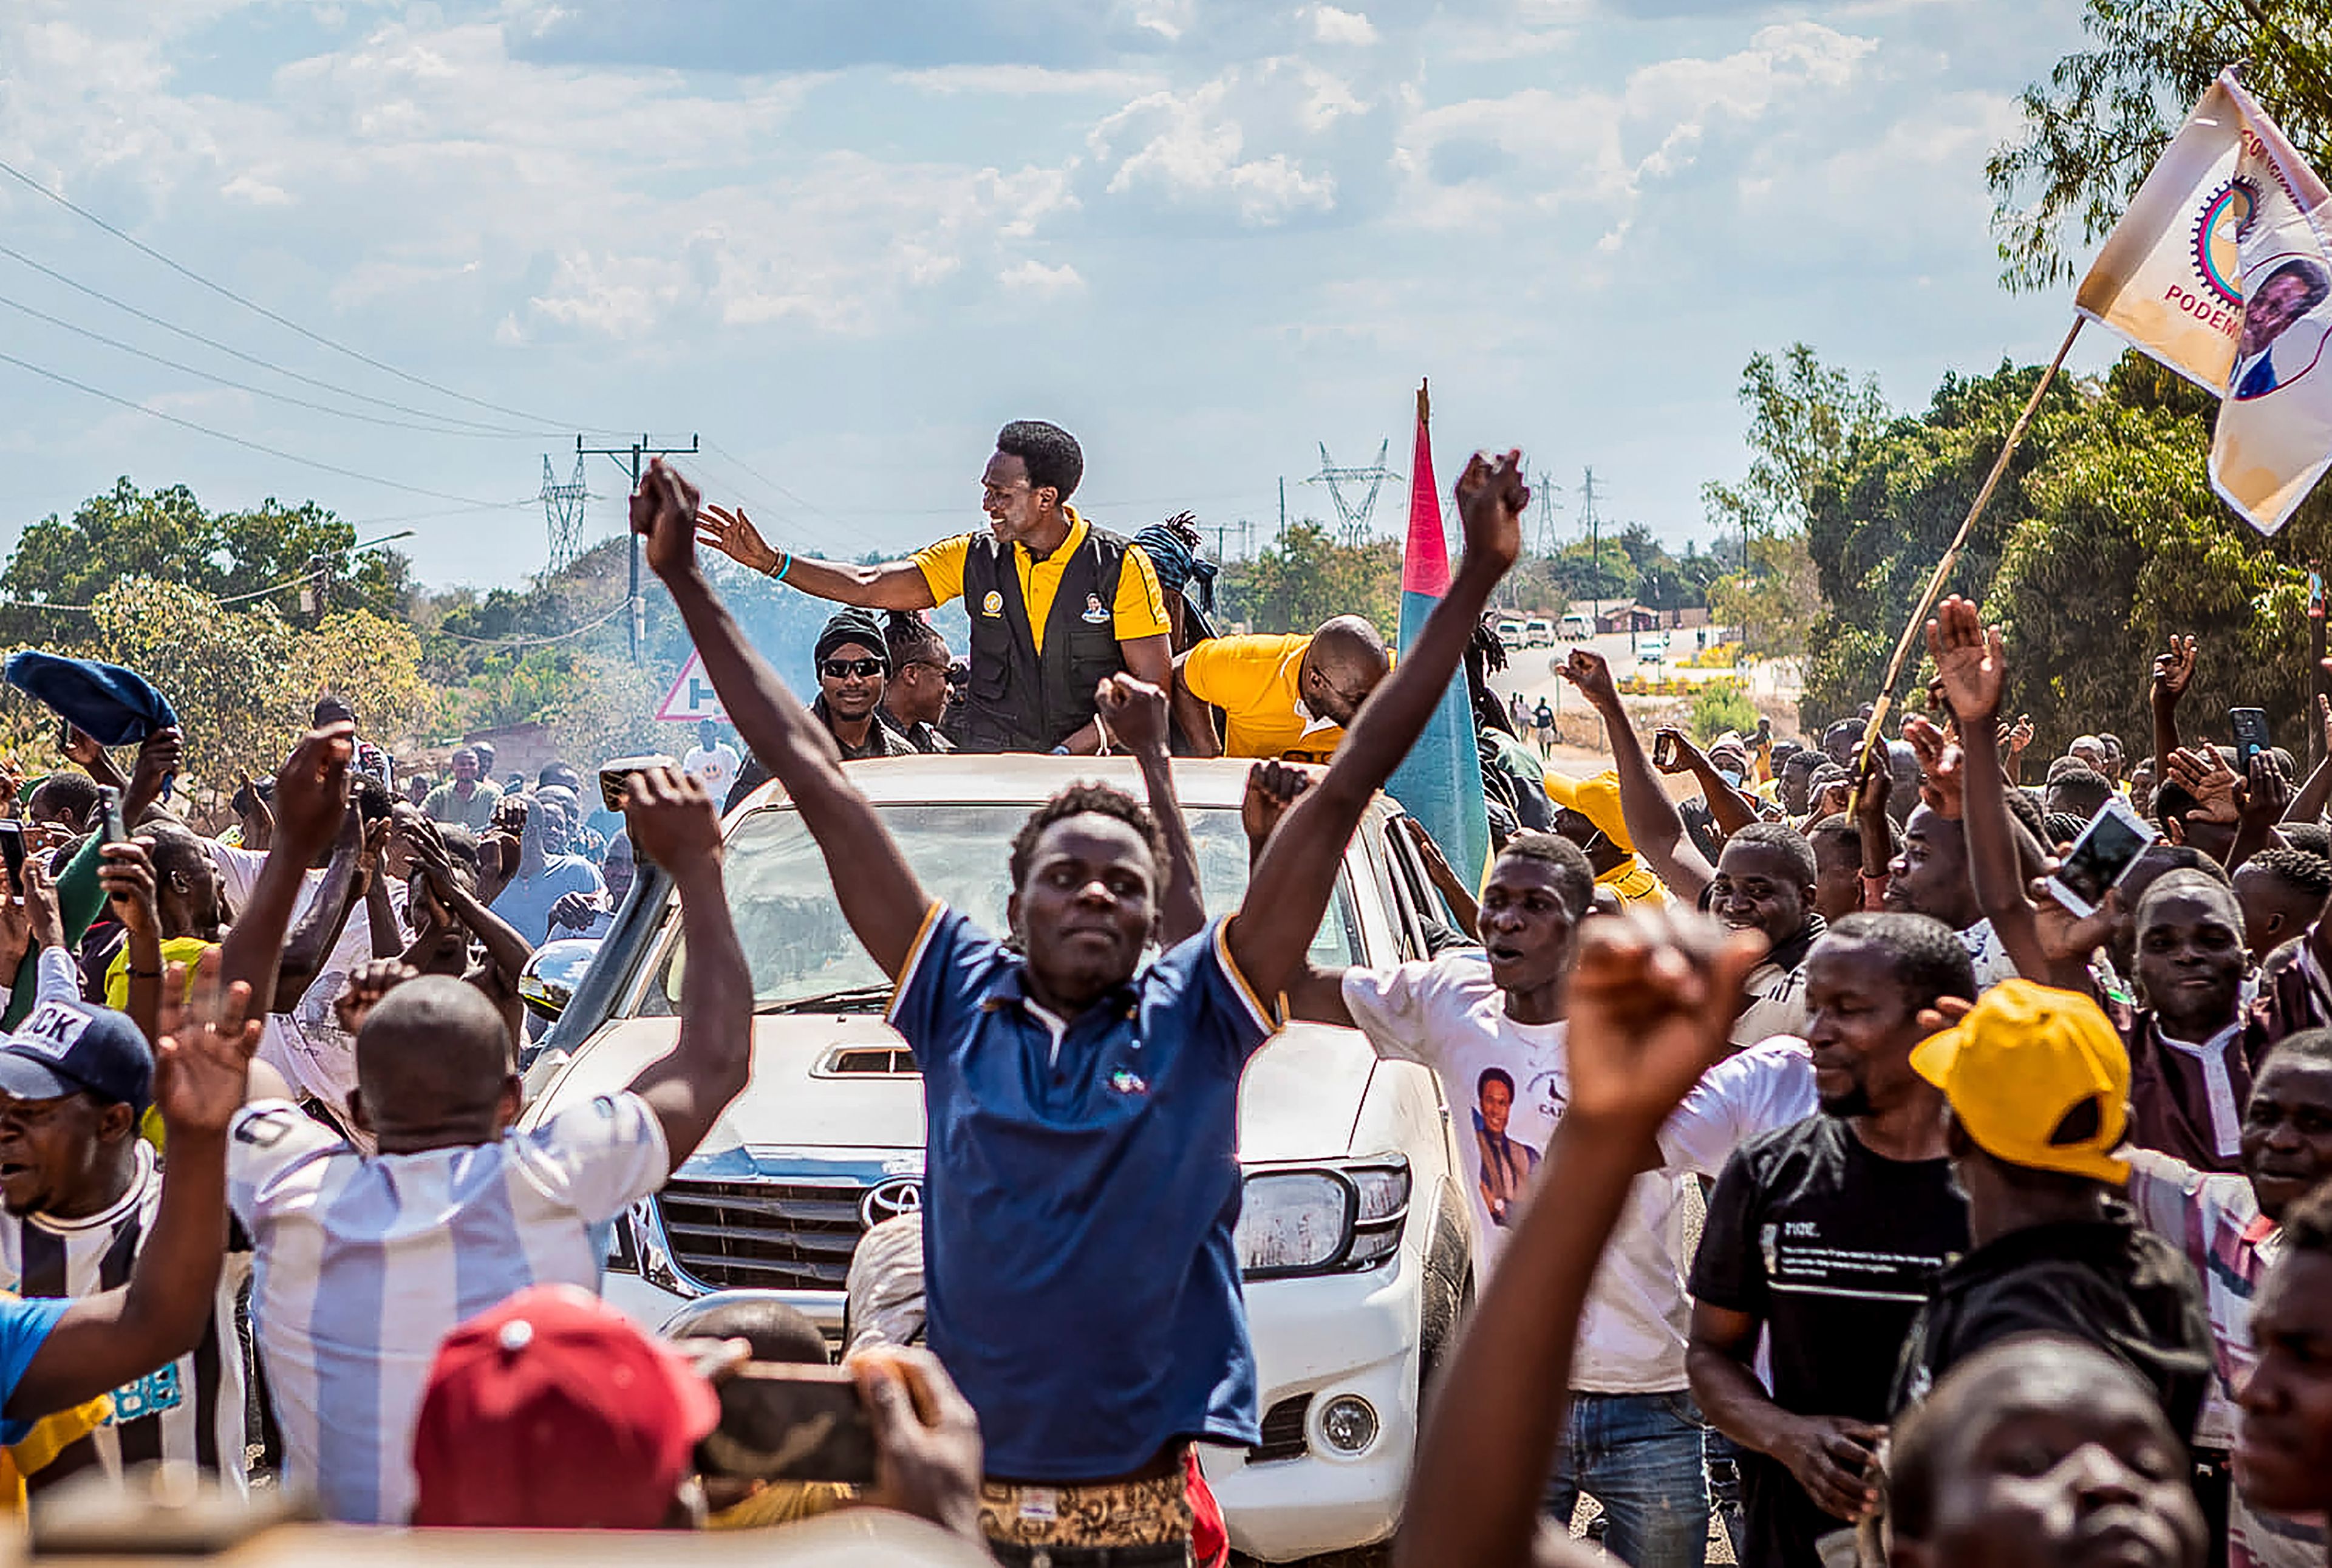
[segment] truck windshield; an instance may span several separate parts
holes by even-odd
[[[825,860],[794,809],[776,806],[742,819],[727,841],[723,870],[731,909],[751,970],[758,1010],[771,1011],[825,1001],[839,1011],[881,1012],[888,1001],[888,982],[852,933],[835,899]],[[992,933],[1005,932],[1010,841],[1034,807],[1015,803],[894,805],[877,808],[928,892]],[[1236,809],[1218,808],[1188,811],[1209,916],[1233,911],[1245,890],[1248,871],[1247,840]],[[1310,951],[1314,961],[1324,967],[1351,965],[1360,951],[1348,882],[1343,877]],[[644,1016],[669,1015],[676,1006],[686,957],[676,920],[637,1009]]]

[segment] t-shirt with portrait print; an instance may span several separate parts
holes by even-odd
[[[1491,980],[1486,958],[1467,948],[1423,962],[1344,972],[1342,992],[1349,1012],[1381,1057],[1421,1063],[1436,1073],[1451,1114],[1477,1236],[1477,1284],[1486,1282],[1569,1099],[1564,1023],[1523,1024],[1506,1016],[1504,994]],[[1686,1386],[1683,1360],[1689,1311],[1683,1286],[1677,1176],[1655,1171],[1639,1177],[1591,1287],[1571,1383],[1582,1391],[1629,1393],[1673,1391]]]

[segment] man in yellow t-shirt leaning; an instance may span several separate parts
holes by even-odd
[[[1309,635],[1228,636],[1199,641],[1175,660],[1172,698],[1176,722],[1199,755],[1324,762],[1332,757],[1354,714],[1387,673],[1391,663],[1382,638],[1371,623],[1358,616],[1337,616]],[[1223,710],[1226,733],[1216,737],[1209,706]]]
[[[963,598],[970,617],[970,680],[943,729],[961,751],[1092,754],[1100,749],[1094,691],[1104,678],[1123,672],[1164,690],[1172,674],[1169,626],[1154,566],[1138,545],[1092,524],[1066,502],[1084,473],[1081,449],[1069,433],[1044,421],[1016,421],[1003,426],[983,476],[983,502],[990,530],[939,540],[905,559],[860,567],[810,559],[766,545],[743,512],[706,505],[700,520],[701,537],[744,565],[818,598],[868,608],[920,610]]]
[[[1555,831],[1582,848],[1594,872],[1597,888],[1611,892],[1623,904],[1664,905],[1668,901],[1667,887],[1635,852],[1621,812],[1617,772],[1610,770],[1577,780],[1549,769],[1544,775],[1544,791],[1556,807]]]

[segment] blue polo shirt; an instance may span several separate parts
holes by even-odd
[[[934,904],[901,976],[889,1019],[913,1047],[922,1072],[928,1126],[923,1202],[928,1341],[979,1414],[989,1475],[1064,1485],[1126,1474],[1179,1438],[1257,1442],[1257,1385],[1233,1234],[1241,1207],[1241,1174],[1236,1154],[1238,1091],[1244,1063],[1274,1032],[1268,1015],[1231,961],[1219,920],[1161,956],[1066,1027],[1027,998],[1024,961],[958,913]]]

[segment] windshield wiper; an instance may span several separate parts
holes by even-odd
[[[760,1005],[756,1009],[757,1015],[798,1014],[827,1011],[846,1012],[878,1010],[891,999],[894,987],[890,981],[884,981],[820,993],[808,997]]]

